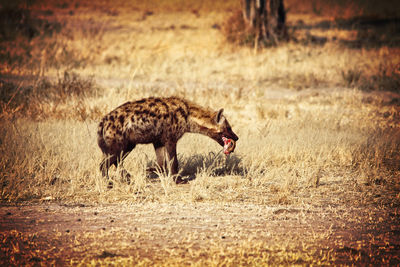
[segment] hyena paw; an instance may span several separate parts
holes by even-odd
[[[130,184],[131,180],[131,175],[126,170],[122,169],[120,173],[122,180],[122,181],[128,183],[126,184]]]

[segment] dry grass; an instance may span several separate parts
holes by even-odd
[[[326,14],[325,6],[314,0],[313,12],[305,14],[296,3],[288,0],[289,22],[294,32],[292,41],[277,47],[255,51],[251,48],[228,44],[219,28],[237,6],[236,1],[223,2],[197,1],[191,4],[179,0],[154,3],[148,1],[132,4],[121,1],[95,3],[80,1],[59,4],[56,0],[30,6],[30,16],[62,26],[51,35],[42,27],[36,28],[43,33],[28,39],[23,33],[12,40],[2,41],[0,92],[0,200],[7,203],[32,202],[56,202],[66,204],[109,204],[148,205],[159,204],[198,205],[222,207],[226,204],[280,207],[317,207],[337,215],[351,207],[385,207],[384,211],[397,214],[399,202],[400,150],[399,73],[400,55],[398,46],[384,45],[355,48],[345,44],[358,42],[360,37],[355,30],[337,27],[327,29],[300,27],[335,20],[336,13]],[[154,179],[146,176],[146,168],[154,164],[155,158],[152,146],[140,145],[125,159],[124,167],[133,175],[129,186],[113,168],[110,174],[115,186],[109,190],[98,169],[102,154],[96,143],[96,126],[102,116],[125,101],[150,96],[178,95],[215,109],[224,107],[226,115],[240,139],[234,154],[226,158],[221,152],[221,147],[209,138],[191,134],[185,135],[177,145],[181,174],[191,181],[186,185],[175,185],[167,174]],[[250,240],[229,248],[216,243],[208,252],[192,250],[192,254],[199,259],[198,265],[324,264],[349,262],[336,261],[326,251],[321,254],[306,242],[299,253],[288,243],[254,243]],[[119,257],[106,254],[98,259],[99,263],[136,264],[151,265],[151,257]],[[157,264],[180,265],[187,257],[158,258]],[[327,42],[319,45],[306,36],[326,35]],[[327,239],[325,228],[311,241],[317,243]],[[344,18],[363,13],[346,6]],[[91,257],[70,263],[95,264]],[[301,222],[307,220],[307,213],[292,219]],[[345,215],[351,222],[351,213]]]
[[[70,119],[47,119],[41,122],[36,122],[29,119],[10,119],[2,122],[1,138],[2,142],[2,200],[11,201],[37,199],[49,199],[78,202],[83,201],[103,202],[148,200],[155,201],[229,201],[242,201],[256,203],[273,203],[282,201],[280,194],[287,195],[296,190],[314,187],[340,177],[355,184],[374,183],[375,179],[390,184],[399,167],[398,154],[399,146],[398,111],[392,106],[379,106],[364,103],[362,92],[341,90],[335,93],[294,97],[290,100],[273,101],[262,97],[245,97],[248,99],[226,98],[223,105],[240,138],[236,152],[226,159],[222,154],[220,147],[209,138],[192,134],[184,137],[178,145],[182,174],[191,179],[189,192],[178,190],[169,177],[161,179],[161,184],[145,177],[145,169],[155,158],[152,146],[140,146],[125,160],[125,168],[134,175],[132,184],[128,186],[120,178],[117,171],[113,177],[117,185],[113,190],[106,190],[107,183],[102,179],[98,170],[101,154],[96,143],[96,121],[89,119],[83,120],[74,110],[70,111]],[[225,94],[221,91],[211,98],[211,90],[195,96],[198,103],[217,103]],[[139,95],[143,88],[126,92],[121,89],[121,96],[134,92]],[[294,199],[285,199],[286,203],[293,203]],[[79,101],[74,97],[69,104]],[[189,98],[189,92],[181,93]],[[271,193],[272,198],[264,198]],[[155,95],[162,95],[159,90]]]

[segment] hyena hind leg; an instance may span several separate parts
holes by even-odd
[[[124,169],[123,165],[123,161],[134,148],[135,148],[136,144],[132,143],[128,143],[125,147],[117,161],[117,165],[115,165],[117,168],[118,162],[120,166],[120,176],[124,179],[122,180],[126,181],[129,185],[131,181],[131,176],[129,172]]]
[[[125,182],[127,182],[127,184],[130,184],[131,180],[131,176],[129,172],[123,168],[122,163],[120,166],[120,175]]]
[[[115,155],[106,155],[100,164],[100,170],[102,174],[102,176],[108,179],[109,179],[108,173],[109,171],[110,166],[114,165],[117,166],[118,157]]]
[[[109,168],[112,164],[113,165],[117,166],[117,157],[114,155],[109,156],[105,155],[105,156],[101,163],[100,164],[100,170],[104,178],[107,178],[108,182],[107,188],[110,189],[114,188],[113,187],[113,183],[109,178],[108,171],[109,173]]]
[[[116,155],[117,154],[106,156],[100,164],[100,170],[102,174],[102,176],[107,178],[108,180],[109,178],[109,169],[113,164],[117,169],[119,166],[120,172],[120,176],[124,179],[122,180],[126,181],[129,185],[131,180],[131,176],[128,171],[125,170],[123,166],[123,162],[124,158],[128,155],[130,151],[128,152],[122,152],[120,156]]]

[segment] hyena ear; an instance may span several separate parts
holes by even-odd
[[[224,109],[222,107],[218,112],[215,119],[216,121],[216,123],[221,124],[223,123],[225,119],[222,113],[223,113]]]

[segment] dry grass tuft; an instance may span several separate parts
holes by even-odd
[[[353,159],[355,166],[358,171],[361,178],[365,179],[365,183],[369,185],[374,184],[386,184],[394,182],[387,178],[400,170],[400,143],[397,141],[400,140],[400,134],[399,130],[390,128],[382,129],[379,128],[372,132],[365,142],[359,146],[354,154],[354,159]]]
[[[347,86],[352,87],[356,87],[364,91],[391,91],[399,93],[400,91],[400,65],[380,63],[375,72],[369,74],[365,74],[361,69],[353,68],[347,69],[346,71],[342,71],[342,76],[343,80]]]

